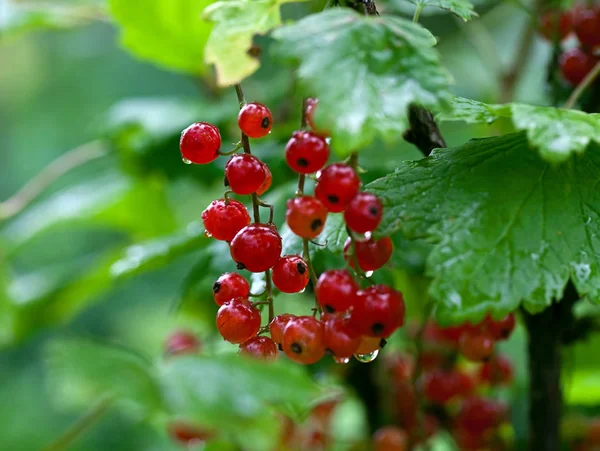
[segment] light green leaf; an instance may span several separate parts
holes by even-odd
[[[428,158],[403,165],[393,174],[369,184],[367,189],[377,194],[384,204],[384,218],[378,233],[384,235],[400,229],[410,238],[426,237],[436,243],[427,260],[427,274],[433,278],[430,293],[437,302],[437,316],[444,322],[461,322],[480,319],[489,311],[496,315],[502,315],[517,308],[522,301],[529,311],[539,311],[560,297],[569,278],[573,281],[579,293],[596,302],[600,297],[600,232],[600,146],[592,143],[585,154],[567,164],[556,167],[542,161],[536,153],[530,151],[525,132],[493,138],[474,140],[462,146],[437,150]]]
[[[302,94],[320,98],[315,119],[319,128],[330,130],[332,135],[332,147],[338,155],[344,156],[370,143],[379,137],[388,142],[397,142],[408,125],[406,111],[410,103],[417,103],[439,110],[447,98],[450,76],[440,63],[437,51],[433,47],[437,41],[426,29],[405,19],[394,17],[367,17],[348,9],[336,8],[308,16],[294,24],[278,28],[272,35],[279,41],[275,47],[275,55],[298,66],[299,87]]]
[[[472,3],[466,0],[408,0],[418,6],[424,7],[431,6],[447,10],[451,12],[466,21],[471,20],[473,16],[477,16],[473,8],[474,8]]]
[[[600,403],[600,375],[597,369],[593,370],[576,371],[571,375],[567,375],[568,383],[566,389],[565,397],[568,404],[583,405],[594,407],[598,406]]]
[[[436,115],[436,120],[447,121],[464,121],[470,123],[485,123],[490,124],[502,117],[511,117],[510,104],[504,105],[488,104],[470,99],[459,97],[453,97],[449,109]]]
[[[216,23],[206,45],[205,56],[206,63],[215,65],[218,85],[223,87],[238,83],[256,71],[260,65],[259,60],[248,53],[252,45],[253,36],[259,34],[265,34],[281,24],[280,6],[293,0],[228,0],[215,3],[205,10],[204,17]]]
[[[213,1],[209,0],[133,0],[110,0],[110,9],[113,16],[121,28],[121,44],[135,55],[140,58],[171,69],[196,74],[201,74],[205,72],[206,67],[204,63],[204,49],[213,25],[201,19],[202,11]]]

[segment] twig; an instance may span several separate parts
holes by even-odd
[[[422,151],[425,156],[429,156],[433,149],[446,147],[445,141],[437,125],[431,112],[421,106],[413,104],[409,108],[408,115],[410,128],[405,131],[403,136],[406,141],[413,144]]]
[[[73,169],[83,165],[91,161],[107,155],[108,151],[103,145],[101,141],[93,141],[75,148],[61,155],[47,166],[14,195],[5,201],[0,203],[0,221],[5,220],[19,213],[41,194],[44,190],[61,177]]]
[[[569,109],[572,108],[583,93],[596,79],[600,74],[600,60],[580,83],[576,87],[571,94],[568,99],[564,106],[564,107]]]

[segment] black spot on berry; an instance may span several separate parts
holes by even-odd
[[[239,270],[243,270],[245,269],[245,265],[242,263],[239,262],[236,264],[236,268]]]
[[[311,230],[315,231],[319,230],[322,226],[323,225],[323,221],[319,219],[315,219],[311,222],[310,226]]]
[[[491,361],[492,356],[490,356],[492,355],[484,357],[481,361],[484,363],[487,363]]]
[[[270,124],[270,119],[268,117],[264,117],[261,122],[261,127],[265,129],[269,128]]]
[[[371,327],[371,331],[372,331],[374,335],[380,335],[383,331],[385,326],[381,323],[374,323]]]
[[[334,195],[328,195],[327,198],[330,203],[334,203],[334,204],[339,202],[339,197]]]
[[[230,186],[229,182],[227,177],[225,175],[224,180],[224,186],[226,187]]]
[[[379,213],[379,208],[375,206],[371,206],[370,208],[369,206],[369,213],[374,216],[377,216]]]
[[[510,331],[511,330],[505,329],[501,331],[501,335],[500,333],[502,339],[508,339],[510,335]]]
[[[304,263],[299,262],[298,264],[297,262],[297,270],[299,274],[303,275],[306,271],[306,265],[305,267]]]
[[[381,339],[380,344],[380,348],[382,349],[386,346],[387,342],[387,340],[385,339]]]
[[[307,167],[309,163],[307,159],[303,158],[298,158],[297,161],[298,166],[303,167]]]
[[[302,352],[302,347],[297,343],[292,343],[290,347],[291,351],[297,354],[301,354]]]
[[[332,306],[328,305],[325,305],[324,308],[327,313],[334,313],[335,311],[335,310]]]
[[[221,283],[217,281],[217,282],[214,283],[212,289],[214,293],[218,293],[220,289],[221,285]]]
[[[335,354],[331,349],[327,348],[325,350],[325,354],[331,356],[335,356]]]
[[[278,346],[279,351],[283,351],[283,348],[280,342],[277,346]]]

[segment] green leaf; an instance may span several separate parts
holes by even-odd
[[[137,415],[146,415],[161,410],[163,402],[159,384],[152,371],[151,364],[142,357],[127,349],[86,340],[55,340],[46,348],[46,359],[52,392],[57,402],[67,407],[86,407],[106,397],[113,398],[115,402]]]
[[[473,8],[474,8],[471,2],[464,0],[408,0],[419,7],[423,7],[432,6],[446,10],[451,12],[466,21],[471,20],[473,16],[477,16]]]
[[[430,293],[437,302],[437,315],[444,323],[481,319],[489,310],[495,315],[502,315],[517,308],[522,301],[529,311],[539,311],[560,297],[569,278],[573,281],[579,293],[597,301],[600,297],[600,205],[600,192],[597,188],[600,177],[600,146],[592,143],[585,154],[565,165],[553,166],[541,160],[537,154],[531,151],[524,132],[493,138],[474,140],[462,146],[434,151],[431,156],[417,162],[406,163],[393,174],[369,184],[367,189],[379,195],[384,205],[384,218],[377,234],[384,235],[401,229],[408,238],[425,237],[436,243],[427,260],[427,274],[433,278]]]
[[[110,0],[110,9],[113,16],[121,28],[121,43],[132,53],[140,58],[171,69],[196,74],[203,74],[206,69],[204,62],[204,49],[213,25],[200,19],[202,12],[213,1],[209,0],[148,0],[142,1],[120,0]]]
[[[438,110],[447,100],[450,76],[440,63],[438,53],[433,47],[437,41],[428,31],[419,25],[398,17],[367,17],[347,9],[335,8],[308,16],[294,24],[284,26],[276,30],[273,35],[278,41],[274,52],[281,58],[298,66],[299,87],[302,94],[320,98],[315,119],[319,127],[331,131],[333,148],[338,155],[345,156],[380,137],[389,142],[397,142],[408,125],[406,110],[410,103],[418,103]]]
[[[470,99],[459,97],[453,97],[450,108],[437,114],[435,119],[443,121],[464,121],[470,123],[485,123],[490,124],[502,117],[511,117],[510,104],[504,105],[488,104]]]
[[[205,51],[205,57],[206,63],[215,65],[218,85],[223,87],[238,83],[256,71],[260,64],[258,59],[249,54],[254,35],[267,33],[281,24],[280,5],[297,0],[227,0],[215,3],[205,10],[204,17],[216,23],[208,40]]]

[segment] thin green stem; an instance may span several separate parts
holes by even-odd
[[[274,219],[274,206],[271,204],[266,203],[259,199],[258,200],[258,205],[269,209],[269,219],[268,223],[271,224],[273,223]]]
[[[583,93],[596,79],[600,74],[600,60],[580,83],[576,87],[571,94],[568,99],[564,106],[564,107],[569,109],[572,108]]]
[[[422,3],[418,3],[415,10],[412,21],[414,22],[412,23],[418,23],[419,21],[420,15],[422,11],[424,5]]]
[[[240,109],[246,104],[246,100],[240,83],[234,85],[237,97],[239,103]]]
[[[273,321],[274,317],[274,308],[272,290],[272,283],[271,270],[267,270],[265,273],[266,285],[267,297],[267,301],[269,301],[268,307],[269,325]]]
[[[236,143],[234,148],[232,150],[225,152],[223,152],[219,150],[218,153],[221,156],[229,156],[235,153],[240,149],[243,147],[241,141],[237,143]]]

